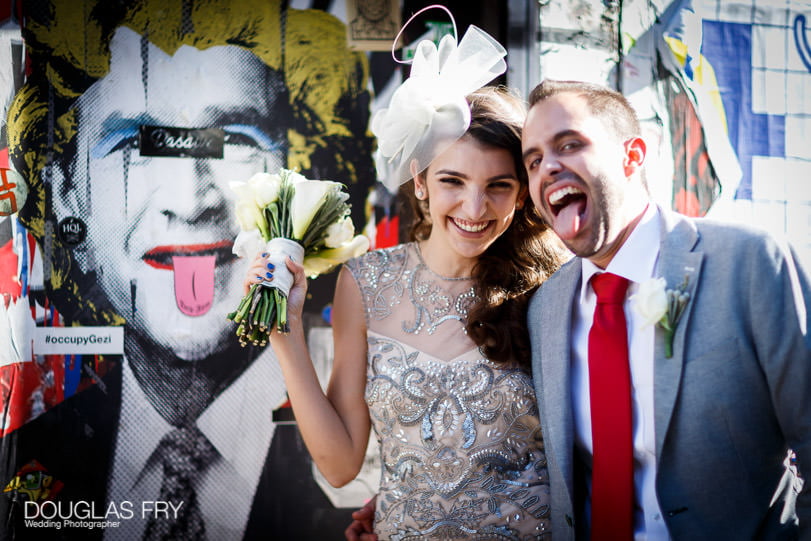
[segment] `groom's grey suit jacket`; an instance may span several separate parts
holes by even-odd
[[[811,538],[811,482],[802,483],[794,467],[785,469],[787,449],[794,449],[801,475],[811,476],[811,339],[807,333],[811,306],[811,286],[807,272],[797,266],[795,257],[762,232],[700,219],[691,219],[660,209],[662,232],[657,274],[673,289],[686,279],[690,300],[676,328],[672,358],[665,358],[663,332],[656,329],[654,360],[654,395],[657,472],[656,492],[664,520],[673,540],[782,539]],[[582,262],[576,257],[543,284],[530,303],[528,318],[533,354],[532,363],[550,472],[553,538],[557,541],[585,537],[589,527],[582,519],[586,468],[575,452],[570,374],[573,304],[578,297]]]

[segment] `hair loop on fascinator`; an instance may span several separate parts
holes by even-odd
[[[438,48],[431,40],[422,40],[416,48],[409,77],[394,92],[388,107],[378,111],[372,119],[371,128],[378,141],[378,177],[391,192],[396,192],[398,186],[412,178],[411,163],[416,161],[416,171],[421,172],[439,155],[463,135],[470,125],[470,109],[465,97],[505,72],[506,68],[506,50],[493,38],[481,29],[471,24],[458,45],[454,36],[447,35],[442,38]],[[427,9],[440,8],[451,14],[444,6],[433,5],[419,11],[406,22],[403,28],[415,17]]]

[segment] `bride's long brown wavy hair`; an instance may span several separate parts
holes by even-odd
[[[529,340],[526,322],[526,307],[531,293],[566,260],[568,253],[527,197],[524,205],[516,208],[512,224],[479,258],[473,270],[473,276],[480,301],[468,312],[467,333],[491,361],[502,363],[517,363],[528,368],[531,363]],[[485,87],[469,95],[467,99],[471,109],[471,123],[466,134],[483,144],[508,150],[513,157],[517,176],[524,194],[528,189],[528,180],[521,153],[521,131],[526,112],[524,102],[505,87]],[[432,227],[427,202],[414,198],[413,186],[407,186],[401,191],[408,198],[413,216],[410,238],[417,241],[428,239]]]

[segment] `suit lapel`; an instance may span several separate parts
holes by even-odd
[[[654,393],[656,452],[657,459],[661,458],[662,447],[669,425],[680,386],[682,373],[685,360],[684,356],[686,331],[689,327],[693,301],[699,280],[703,257],[702,251],[692,251],[699,238],[696,227],[691,221],[670,212],[660,209],[662,220],[662,239],[658,274],[666,279],[667,289],[676,289],[684,285],[686,291],[690,296],[683,313],[677,324],[673,342],[673,355],[670,359],[665,356],[665,333],[657,326],[654,353]]]
[[[581,262],[576,258],[570,265],[561,270],[556,288],[543,298],[546,305],[541,308],[543,317],[534,319],[540,321],[541,345],[543,395],[541,399],[545,406],[548,433],[544,434],[548,455],[554,457],[563,476],[570,500],[574,494],[573,477],[573,463],[574,435],[571,390],[571,329],[573,301],[578,293],[581,275]]]

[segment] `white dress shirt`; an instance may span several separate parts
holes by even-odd
[[[196,492],[208,539],[227,540],[242,539],[257,486],[275,428],[271,418],[272,411],[286,399],[284,383],[279,366],[270,347],[204,411],[195,424],[217,450],[218,456],[202,474],[196,485]],[[152,406],[138,384],[126,361],[123,368],[121,417],[116,443],[116,450],[108,492],[108,502],[118,505],[123,501],[131,501],[135,517],[122,521],[119,527],[105,529],[105,540],[141,539],[149,517],[141,518],[141,502],[158,500],[162,481],[162,466],[155,450],[163,437],[173,429]]]
[[[654,327],[641,325],[639,316],[631,308],[630,298],[639,288],[639,284],[653,277],[656,270],[660,243],[660,225],[658,209],[655,205],[649,204],[641,219],[604,271],[586,259],[582,259],[582,282],[579,298],[574,306],[572,368],[572,391],[576,447],[590,460],[592,453],[592,442],[588,366],[588,337],[596,304],[596,296],[588,280],[595,274],[608,272],[627,278],[630,282],[624,307],[627,322],[632,395],[635,497],[637,505],[634,522],[635,540],[668,540],[669,536],[659,506],[655,490],[656,465],[654,425],[654,377],[653,373]]]

